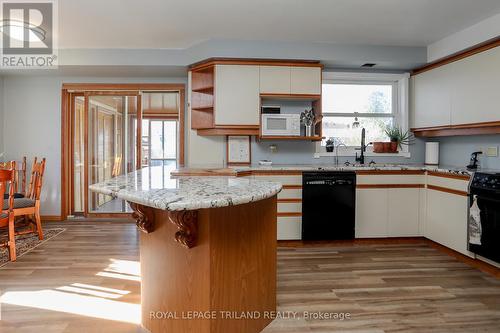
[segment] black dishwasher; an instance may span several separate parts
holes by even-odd
[[[342,172],[314,171],[314,172],[303,172],[302,213],[302,240],[339,240],[354,239],[355,231],[355,199],[356,177],[355,172]]]

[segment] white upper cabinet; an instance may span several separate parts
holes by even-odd
[[[414,99],[413,97],[414,122],[413,127],[417,128],[441,126],[445,126],[450,125],[451,117],[451,104],[450,91],[451,71],[448,66],[443,66],[436,69],[422,73],[413,77],[413,89]]]
[[[313,94],[317,95],[321,94],[321,67],[290,67],[291,75],[291,94]]]
[[[496,121],[500,121],[500,47],[497,47],[451,64],[453,79],[451,82],[451,91],[452,107],[451,124],[455,125]]]
[[[260,106],[259,87],[259,66],[245,65],[217,65],[215,69],[215,125],[259,125]]]
[[[260,93],[265,94],[290,94],[291,88],[291,71],[289,66],[260,66]]]
[[[465,125],[477,123],[500,121],[500,47],[491,49],[414,76],[412,81],[413,103],[413,128],[458,125]]]

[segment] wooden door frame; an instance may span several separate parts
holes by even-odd
[[[179,166],[184,166],[185,157],[185,84],[181,83],[137,83],[115,84],[106,83],[102,84],[97,83],[63,83],[61,91],[61,209],[60,216],[53,220],[65,220],[72,210],[73,186],[73,182],[72,178],[73,172],[72,154],[73,150],[73,129],[72,100],[71,96],[86,91],[101,91],[121,93],[135,91],[138,93],[145,92],[162,92],[175,91],[179,93],[179,149],[178,160]],[[111,213],[109,214],[99,214],[99,217],[123,217],[125,213]],[[139,167],[141,162],[140,139],[137,146],[137,152]],[[142,112],[142,102],[138,112],[138,117]],[[138,128],[139,138],[141,129]],[[86,130],[84,136],[88,135]],[[89,115],[84,115],[85,119]]]

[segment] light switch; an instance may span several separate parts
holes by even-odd
[[[491,157],[498,157],[498,147],[488,147],[486,151],[486,156]]]

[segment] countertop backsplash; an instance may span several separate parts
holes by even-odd
[[[500,147],[500,135],[484,135],[482,136],[472,136],[432,138],[416,138],[415,143],[409,147],[411,157],[407,158],[399,156],[367,156],[365,160],[367,163],[373,160],[379,164],[389,163],[402,164],[417,164],[425,162],[425,141],[431,142],[435,141],[440,142],[440,164],[461,167],[468,165],[471,153],[482,148],[485,152],[488,147]],[[314,154],[316,150],[316,143],[307,141],[260,141],[252,139],[252,164],[258,164],[258,161],[265,159],[270,160],[275,164],[334,164],[334,156],[323,156],[319,158],[314,158]],[[484,154],[479,156],[481,168],[490,169],[500,170],[500,157],[488,157]],[[347,161],[354,163],[354,156],[339,156],[339,165]],[[273,144],[277,146],[277,152],[271,153],[269,146]]]
[[[334,163],[335,156],[323,156],[319,158],[313,158],[316,151],[316,143],[308,141],[258,141],[253,138],[251,147],[252,151],[252,164],[258,164],[259,160],[269,159],[275,164],[325,164]],[[367,156],[365,160],[367,164],[372,160],[380,164],[388,163],[407,164],[416,164],[424,162],[425,150],[425,140],[420,139],[416,139],[414,144],[409,147],[411,157],[407,158],[399,156],[392,157],[388,156]],[[339,163],[343,163],[347,161],[354,163],[354,156],[339,156]],[[275,144],[277,147],[277,152],[272,154],[268,146]]]

